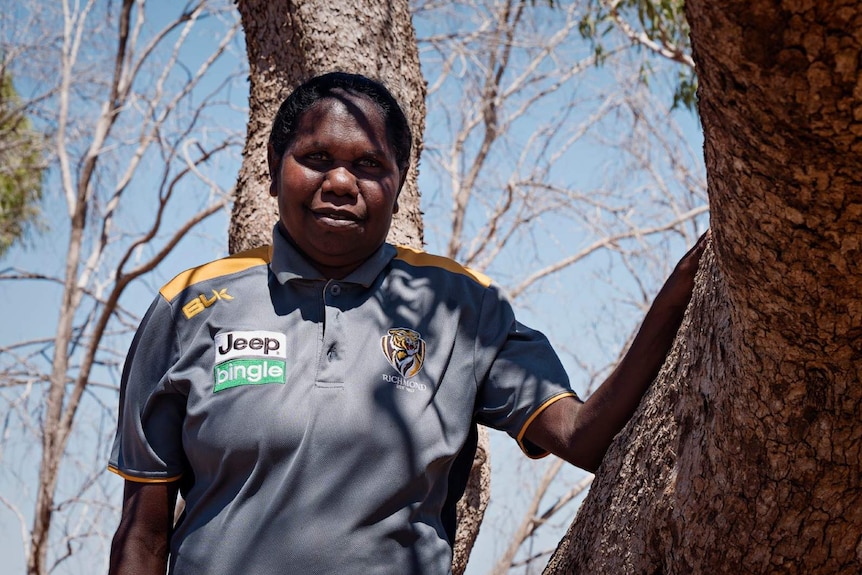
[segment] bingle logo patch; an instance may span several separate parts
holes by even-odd
[[[238,386],[277,383],[284,384],[286,380],[286,339],[283,333],[263,331],[236,331],[217,334],[214,339],[215,351],[214,384],[213,393]]]
[[[424,341],[419,333],[411,329],[405,328],[393,328],[388,330],[388,334],[381,338],[382,351],[390,364],[406,379],[414,376],[421,370],[424,360],[426,347]]]

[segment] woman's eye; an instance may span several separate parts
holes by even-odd
[[[377,160],[370,158],[363,158],[356,163],[362,167],[369,168],[375,168],[380,166],[380,164]]]

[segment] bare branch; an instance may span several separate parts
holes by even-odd
[[[546,267],[532,274],[510,291],[509,295],[514,299],[518,297],[527,289],[539,280],[574,264],[599,250],[615,247],[617,243],[625,239],[637,238],[661,233],[674,229],[681,224],[691,220],[697,216],[708,212],[708,205],[694,209],[662,225],[649,228],[637,229],[599,239],[575,253],[560,260],[556,263]]]

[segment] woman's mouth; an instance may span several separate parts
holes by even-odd
[[[337,227],[353,225],[362,220],[360,216],[349,211],[337,210],[312,210],[312,214],[316,220],[326,225]]]

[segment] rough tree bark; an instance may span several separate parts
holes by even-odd
[[[399,200],[399,211],[394,219],[389,241],[418,248],[423,247],[423,232],[417,176],[425,121],[425,82],[421,73],[416,40],[407,0],[388,0],[379,2],[307,0],[236,0],[245,33],[250,72],[249,118],[246,141],[229,231],[229,248],[232,253],[270,243],[272,228],[277,218],[277,205],[268,195],[269,177],[266,162],[266,144],[272,120],[281,102],[290,90],[313,75],[334,70],[357,72],[382,81],[390,88],[403,107],[413,130],[413,150],[410,170]],[[467,490],[458,505],[458,531],[453,561],[453,574],[463,573],[489,499],[490,468],[487,431],[480,427],[478,446]]]
[[[854,0],[826,2],[787,0],[688,1],[686,6],[699,78],[699,107],[703,122],[714,241],[700,272],[696,294],[668,362],[635,417],[610,450],[588,498],[544,573],[635,573],[652,574],[725,573],[846,574],[862,572],[862,385],[862,267],[862,75],[862,6]]]

